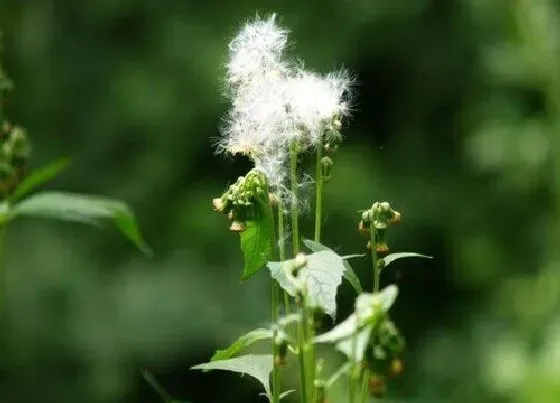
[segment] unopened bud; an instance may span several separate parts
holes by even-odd
[[[385,379],[381,375],[373,374],[368,381],[368,387],[370,396],[377,398],[381,398],[385,395],[386,391],[386,386]]]
[[[393,210],[393,217],[388,220],[387,222],[391,225],[400,223],[401,219],[401,215],[400,212]]]
[[[231,222],[230,231],[235,232],[242,232],[246,230],[246,225],[245,223],[241,221],[234,220]]]
[[[391,361],[388,371],[389,376],[394,377],[396,377],[402,375],[404,371],[404,363],[400,358],[396,358]]]
[[[277,206],[279,201],[278,196],[275,194],[271,192],[268,194],[269,200],[270,205],[275,206]]]
[[[212,200],[212,204],[214,211],[221,212],[223,212],[224,207],[224,203],[222,199],[220,198],[215,198]]]
[[[363,220],[362,219],[359,223],[358,228],[359,232],[365,237],[369,239],[371,235],[370,230],[368,227],[366,227]]]
[[[327,156],[326,156],[321,159],[320,164],[321,162],[321,172],[324,183],[330,181],[331,176],[332,168],[334,164],[331,158]]]
[[[274,342],[276,346],[276,354],[274,358],[274,364],[277,366],[284,366],[286,362],[287,353],[288,349],[288,341],[283,333],[279,332],[276,335]]]
[[[382,211],[386,212],[390,210],[390,204],[387,202],[382,202],[379,204],[381,211]]]
[[[384,255],[389,253],[389,248],[386,242],[379,242],[377,243],[376,244],[376,251],[379,255],[380,254]]]

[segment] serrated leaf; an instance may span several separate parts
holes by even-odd
[[[344,278],[348,281],[358,294],[362,293],[363,291],[361,284],[359,279],[353,270],[347,259],[365,256],[362,254],[358,255],[342,256],[344,268],[343,274]],[[311,240],[305,239],[303,242],[305,246],[313,252],[317,252],[327,250],[333,250],[320,243]]]
[[[35,194],[13,206],[11,213],[16,217],[20,216],[55,219],[64,221],[77,222],[96,226],[100,226],[105,222],[111,222],[130,240],[141,250],[148,255],[151,251],[143,239],[140,232],[133,213],[125,203],[105,197],[50,191]]]
[[[383,258],[386,267],[393,262],[399,259],[406,258],[415,257],[431,259],[432,258],[431,256],[423,255],[418,253],[410,252],[395,252],[397,253],[392,253]]]
[[[306,303],[310,306],[319,307],[334,318],[336,311],[336,292],[341,282],[344,269],[343,259],[333,251],[329,250],[323,250],[306,256],[307,262],[306,266],[299,270],[297,279],[306,287]],[[291,296],[295,296],[297,291],[295,286],[288,278],[284,269],[285,262],[269,262],[268,266],[271,272],[271,276],[278,281],[281,287]]]
[[[253,275],[267,263],[271,253],[270,236],[270,229],[266,218],[254,221],[248,221],[246,224],[246,230],[240,233],[241,249],[244,255],[244,267],[242,277],[244,281]]]
[[[213,356],[212,355],[211,361],[225,360],[233,357],[239,353],[252,344],[260,340],[271,339],[273,335],[273,331],[266,329],[256,329],[242,336],[236,341],[232,344],[226,349],[221,350],[217,350]]]
[[[206,363],[197,365],[191,368],[205,371],[214,370],[221,370],[235,372],[248,375],[258,380],[263,386],[267,394],[270,395],[269,376],[273,369],[273,356],[268,354],[269,355],[246,355],[231,359],[218,361],[213,361]]]
[[[38,187],[53,179],[65,169],[66,169],[69,164],[69,159],[65,158],[48,164],[32,172],[27,176],[24,179],[17,187],[14,192],[10,197],[10,201],[14,202],[20,199]]]

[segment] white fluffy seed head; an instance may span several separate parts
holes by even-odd
[[[266,19],[257,18],[252,22],[246,24],[229,45],[230,54],[227,66],[227,79],[230,89],[229,94],[232,104],[218,146],[218,151],[249,156],[255,162],[255,167],[266,175],[270,185],[278,195],[286,200],[291,197],[285,185],[288,169],[289,147],[296,142],[300,152],[309,147],[320,147],[331,136],[337,136],[341,119],[350,113],[349,98],[352,81],[347,72],[343,70],[323,75],[295,68],[295,64],[282,59],[287,42],[288,31],[276,25],[276,16],[272,15]]]
[[[283,73],[288,67],[281,61],[282,55],[287,43],[288,30],[280,27],[276,24],[276,16],[274,14],[264,20],[257,17],[254,21],[247,23],[239,33],[231,42],[229,46],[230,56],[227,64],[228,80],[229,84],[234,87],[247,84],[253,80],[258,79],[274,72]]]
[[[309,143],[317,146],[321,145],[323,134],[338,125],[342,117],[349,115],[349,105],[346,98],[350,93],[351,80],[345,70],[324,76],[311,72],[300,70],[296,75],[286,80],[287,93],[289,98],[288,103],[290,105],[292,118],[295,124],[306,131],[309,137]]]

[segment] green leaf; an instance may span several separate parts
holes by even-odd
[[[266,219],[261,219],[256,221],[248,221],[246,224],[246,230],[240,233],[241,249],[244,255],[244,267],[242,276],[242,280],[245,280],[252,276],[267,263],[271,253],[270,236],[270,229]]]
[[[336,343],[336,349],[346,355],[351,361],[356,362],[361,362],[364,358],[365,354],[373,327],[373,325],[369,325],[358,331],[356,336],[349,337]],[[355,357],[353,357],[353,350],[355,347]]]
[[[151,250],[144,241],[132,212],[126,204],[120,201],[103,197],[69,193],[48,191],[35,194],[13,206],[12,213],[14,217],[22,216],[29,217],[47,218],[99,226],[108,221],[113,223],[118,229],[142,251],[147,254],[151,254]]]
[[[347,319],[335,326],[329,331],[315,337],[314,342],[317,343],[334,343],[349,337],[353,334],[358,327],[357,314],[351,314]]]
[[[279,397],[280,399],[281,400],[285,398],[292,393],[296,391],[295,389],[290,389],[292,390],[288,390],[281,393]]]
[[[351,266],[347,260],[348,259],[356,257],[362,257],[365,255],[361,254],[362,255],[351,255],[342,257],[344,267],[343,276],[350,284],[358,294],[361,294],[363,291],[360,281]],[[326,250],[331,250],[331,249],[320,243],[311,240],[303,240],[304,245],[313,252],[316,252]]]
[[[280,400],[281,400],[288,396],[290,394],[296,391],[293,388],[292,390],[288,390],[281,393],[280,392],[279,399]],[[271,400],[270,397],[270,396],[265,393],[260,393],[261,396],[264,396],[269,398],[269,402]]]
[[[10,197],[10,201],[14,202],[20,199],[38,187],[53,179],[65,169],[68,167],[70,160],[65,158],[53,162],[30,173],[18,186]]]
[[[206,363],[197,365],[191,368],[205,371],[214,370],[221,370],[235,372],[248,375],[258,380],[263,386],[268,396],[270,396],[269,377],[273,369],[273,356],[269,354],[265,355],[245,355],[232,359],[217,361],[213,361]]]
[[[273,331],[266,329],[256,329],[242,336],[235,342],[226,349],[222,350],[217,350],[216,353],[212,356],[211,361],[225,360],[233,357],[252,344],[260,340],[271,339],[273,335]]]
[[[385,267],[389,266],[391,263],[399,259],[405,258],[416,257],[430,259],[433,257],[429,256],[420,254],[412,252],[398,252],[396,253],[392,253],[383,258],[385,265]]]
[[[341,282],[344,269],[343,259],[333,251],[329,250],[323,250],[306,256],[307,262],[306,266],[299,270],[297,280],[306,286],[306,302],[309,306],[321,308],[328,314],[334,318],[336,311],[336,292]],[[278,281],[281,287],[291,296],[295,296],[297,292],[295,285],[289,280],[284,269],[284,264],[290,264],[290,260],[283,262],[269,262],[268,266],[271,272],[271,276]]]
[[[352,359],[353,336],[357,331],[356,344],[356,358],[358,361],[362,359],[372,330],[375,322],[375,318],[386,313],[395,301],[398,294],[398,289],[395,285],[390,285],[377,294],[364,293],[359,295],[356,300],[356,311],[345,320],[334,327],[329,331],[316,337],[314,343],[336,343],[336,348]]]
[[[327,380],[326,385],[327,389],[330,389],[339,378],[343,375],[349,372],[352,367],[352,363],[348,362],[346,362]]]

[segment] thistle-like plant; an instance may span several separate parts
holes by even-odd
[[[0,35],[0,236],[0,243],[2,243],[5,230],[9,223],[19,217],[47,218],[99,226],[111,222],[130,240],[145,253],[151,253],[141,234],[131,209],[124,202],[102,196],[53,191],[37,191],[40,186],[53,179],[69,165],[69,159],[63,158],[36,170],[28,172],[28,162],[31,156],[31,144],[25,129],[9,121],[5,114],[4,96],[13,89],[14,85],[5,72],[1,62],[2,44]],[[1,290],[0,300],[5,297],[5,290]],[[0,315],[3,308],[0,304]]]
[[[372,396],[382,396],[386,386],[386,377],[399,375],[404,366],[400,358],[405,341],[387,314],[397,295],[397,287],[393,285],[379,290],[379,274],[396,259],[420,255],[413,253],[390,253],[385,236],[389,228],[400,221],[401,215],[385,202],[377,202],[360,214],[359,231],[367,237],[363,254],[341,256],[321,243],[323,215],[322,210],[323,185],[330,180],[334,163],[332,158],[342,139],[340,131],[351,110],[353,80],[346,70],[322,74],[306,70],[285,55],[288,31],[277,24],[276,15],[264,19],[258,18],[246,24],[229,45],[229,57],[226,67],[227,95],[232,103],[216,147],[220,153],[247,156],[255,166],[212,202],[213,208],[228,217],[230,230],[239,234],[244,260],[242,279],[246,280],[266,266],[271,274],[272,326],[254,330],[242,336],[226,349],[217,351],[209,362],[192,367],[201,370],[223,370],[245,373],[261,382],[268,400],[277,403],[290,392],[282,389],[282,369],[290,353],[298,357],[300,378],[299,391],[301,403],[325,403],[331,386],[345,374],[349,383],[349,403],[362,402],[368,389]],[[355,313],[326,333],[317,335],[318,323],[322,315],[336,316],[336,295],[343,278],[347,279],[358,294]],[[327,377],[321,370],[315,348],[316,343],[332,343],[348,360],[339,370]],[[301,187],[314,186],[314,233],[312,239],[301,238],[299,222],[302,206],[306,204]],[[354,257],[364,257],[370,253],[374,280],[373,293],[365,293],[348,260]],[[242,354],[244,349],[260,340],[271,340],[270,354]],[[308,155],[314,155],[312,169],[306,163]]]

